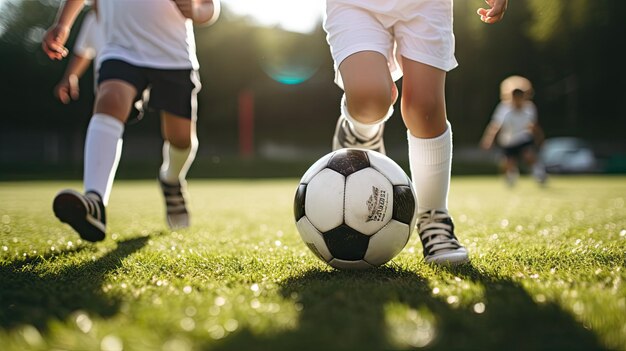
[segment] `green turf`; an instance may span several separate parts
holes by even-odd
[[[51,199],[63,187],[81,188],[79,183],[43,182],[0,183],[0,350],[276,350],[379,349],[566,350],[626,349],[626,176],[599,177],[554,177],[544,190],[525,177],[515,189],[508,189],[495,177],[453,177],[449,204],[461,241],[469,248],[473,264],[456,269],[435,268],[422,262],[420,241],[414,234],[405,249],[389,264],[367,272],[336,272],[317,259],[301,241],[293,222],[292,203],[297,180],[190,181],[193,228],[176,232],[166,231],[160,195],[155,181],[116,181],[108,210],[109,223],[107,240],[94,245],[82,242],[69,227],[58,222],[51,211]]]

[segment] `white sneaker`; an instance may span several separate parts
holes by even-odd
[[[186,205],[186,183],[182,183],[172,184],[164,182],[159,175],[158,180],[165,200],[166,210],[166,219],[169,227],[174,230],[189,227],[189,214]]]
[[[427,263],[433,263],[447,265],[456,265],[469,262],[468,252],[459,242],[454,233],[454,225],[451,218],[447,212],[434,210],[420,214],[418,221],[417,228],[423,247],[424,256]]]
[[[356,135],[352,129],[348,120],[344,116],[340,116],[338,120],[333,138],[333,145],[332,147],[333,151],[343,148],[361,148],[376,151],[385,155],[385,149],[383,139],[384,124],[380,124],[379,130],[373,138],[367,140]]]

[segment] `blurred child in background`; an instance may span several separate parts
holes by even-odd
[[[501,100],[495,109],[482,137],[480,144],[483,149],[491,149],[495,140],[503,153],[502,168],[508,185],[513,187],[519,176],[521,162],[524,161],[532,169],[532,174],[538,183],[544,185],[547,179],[545,168],[538,158],[537,148],[543,143],[544,135],[538,121],[538,115],[536,106],[531,100],[533,93],[532,85],[526,78],[519,76],[512,76],[501,82]]]

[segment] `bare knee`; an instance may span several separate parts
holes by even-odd
[[[403,58],[404,77],[403,81],[402,100],[401,105],[403,120],[414,136],[425,138],[431,138],[441,135],[447,128],[447,123],[445,101],[445,82],[446,72],[428,65],[413,61],[409,59]]]
[[[131,85],[125,82],[107,81],[99,86],[95,103],[95,112],[109,115],[123,122],[127,120],[129,115],[133,99],[136,94],[136,89]]]
[[[375,87],[356,87],[349,91],[346,91],[346,96],[348,111],[352,117],[364,123],[374,123],[385,117],[393,103],[393,94],[392,89],[385,86],[379,86]]]
[[[163,134],[164,139],[168,141],[171,145],[179,149],[186,149],[190,147],[195,143],[197,146],[197,137],[191,133],[190,129],[178,128],[170,128],[165,130]]]
[[[446,115],[445,102],[443,96],[423,91],[419,94],[409,94],[403,95],[401,104],[402,116],[406,126],[410,130],[412,135],[423,138],[431,138],[439,136],[447,130],[447,119]]]
[[[429,120],[440,117],[438,114],[445,113],[442,103],[444,103],[438,97],[433,94],[425,93],[419,94],[408,94],[403,96],[402,101],[402,111],[405,118],[409,118],[415,120]]]
[[[191,138],[187,136],[188,137],[180,136],[173,136],[175,137],[170,136],[167,140],[170,144],[171,145],[178,149],[186,149],[191,147],[192,143]]]
[[[368,124],[377,122],[384,118],[393,104],[397,95],[397,90],[390,74],[386,57],[378,52],[370,51],[362,51],[349,56],[341,63],[339,68],[343,80],[348,112],[357,121]]]

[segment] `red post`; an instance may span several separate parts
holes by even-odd
[[[250,158],[254,156],[254,93],[248,89],[244,89],[239,93],[238,100],[238,113],[239,145],[239,153],[241,158]]]

